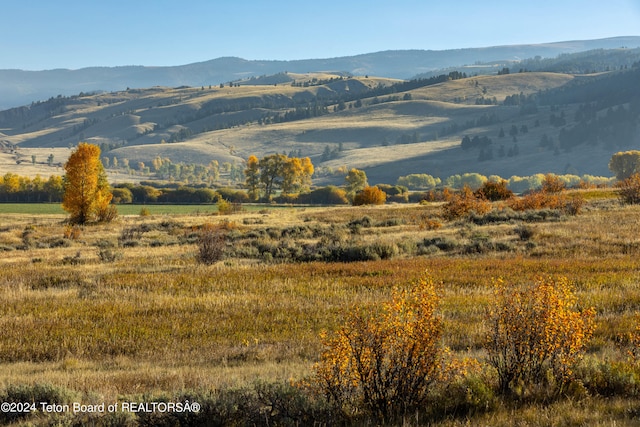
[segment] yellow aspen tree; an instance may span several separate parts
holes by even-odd
[[[84,224],[89,221],[109,219],[110,203],[112,196],[103,166],[100,160],[100,150],[98,146],[86,143],[80,143],[76,149],[71,155],[65,165],[63,208],[71,214],[70,221],[77,224]]]

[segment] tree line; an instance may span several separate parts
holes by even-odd
[[[315,169],[309,158],[289,157],[284,154],[271,154],[260,159],[250,155],[244,171],[245,181],[244,189],[220,188],[213,189],[207,184],[188,186],[178,183],[143,182],[139,184],[125,183],[109,188],[101,161],[93,157],[99,148],[90,144],[81,143],[65,165],[65,177],[51,176],[46,180],[39,176],[32,179],[11,173],[0,176],[0,202],[62,202],[68,205],[68,190],[74,181],[89,183],[100,202],[102,216],[106,211],[107,200],[113,203],[166,203],[170,204],[189,203],[200,204],[215,203],[223,200],[235,203],[243,203],[259,201],[274,201],[284,203],[325,204],[340,204],[386,200],[400,202],[419,201],[422,196],[419,191],[429,191],[439,188],[478,188],[490,181],[503,182],[514,192],[523,192],[540,188],[546,175],[538,174],[526,177],[514,176],[506,180],[494,175],[488,177],[475,173],[450,176],[444,180],[427,174],[411,174],[399,177],[396,185],[380,184],[370,188],[365,171],[352,169],[346,173],[344,187],[329,186],[312,189],[310,183]],[[619,181],[640,172],[640,150],[614,153],[609,163],[609,168]],[[594,186],[608,186],[613,184],[614,178],[570,175],[559,175],[558,179],[567,187]],[[90,154],[78,159],[77,151],[86,146],[92,147]],[[79,219],[86,222],[87,214],[79,214]],[[86,196],[81,192],[78,199]],[[73,205],[83,205],[74,201]]]

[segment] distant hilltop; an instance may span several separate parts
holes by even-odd
[[[533,57],[549,58],[564,54],[599,49],[633,48],[640,47],[640,36],[628,36],[594,40],[568,41],[540,44],[516,45],[446,50],[399,50],[378,52],[346,57],[287,61],[249,60],[232,57],[219,58],[204,62],[170,67],[135,66],[113,67],[93,67],[76,70],[61,69],[40,71],[0,70],[0,111],[61,95],[65,96],[98,91],[113,91],[135,88],[216,85],[241,79],[285,72],[300,73],[327,71],[363,76],[367,75],[406,79],[441,69],[499,61],[514,61]]]

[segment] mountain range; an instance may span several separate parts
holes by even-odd
[[[612,176],[606,165],[615,151],[640,148],[640,47],[640,36],[599,40],[436,52],[424,51],[389,51],[346,58],[300,61],[247,61],[229,57],[181,67],[126,67],[32,72],[5,70],[0,86],[7,90],[10,75],[23,82],[22,89],[56,87],[57,95],[0,111],[0,174],[12,172],[28,176],[61,174],[60,167],[74,146],[81,140],[101,145],[112,182],[155,179],[151,165],[159,160],[172,162],[176,175],[183,165],[209,165],[212,160],[223,166],[223,176],[231,185],[234,171],[241,171],[249,155],[261,157],[275,152],[310,158],[316,167],[315,184],[343,182],[345,168],[364,168],[372,183],[395,183],[399,176],[425,173],[442,178],[469,172],[506,177],[543,173]],[[185,166],[172,180],[192,182]],[[61,93],[67,83],[71,89],[71,96]]]
[[[303,73],[324,71],[362,76],[366,75],[405,79],[446,68],[477,64],[507,63],[535,57],[550,58],[565,54],[597,49],[635,48],[640,46],[640,36],[630,36],[593,40],[569,41],[541,44],[515,45],[447,50],[408,50],[386,51],[339,58],[283,61],[271,60],[249,60],[233,57],[218,58],[209,61],[179,66],[165,67],[140,66],[102,67],[81,68],[77,70],[61,69],[37,71],[13,70],[0,70],[0,110],[28,104],[60,95],[64,96],[97,91],[116,91],[128,88],[143,88],[155,86],[164,86],[168,87],[214,85],[264,75],[276,74],[282,72]]]

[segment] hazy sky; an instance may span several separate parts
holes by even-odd
[[[11,68],[33,70],[60,68],[75,69],[90,66],[145,65],[151,66],[179,65],[227,56],[235,56],[247,59],[266,59],[281,60],[336,57],[394,49],[430,49],[434,50],[589,39],[628,35],[640,35],[640,0],[539,0],[535,1],[425,0],[344,0],[338,1],[224,0],[0,0],[0,69]]]

